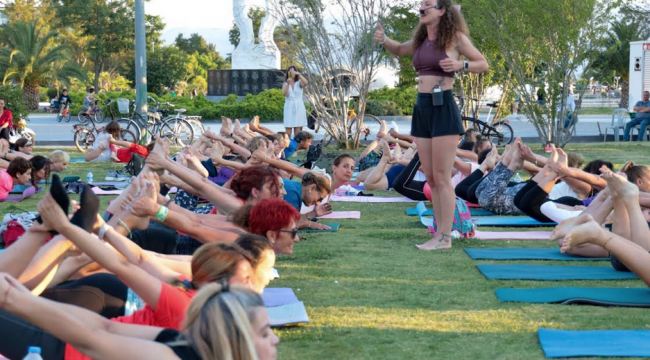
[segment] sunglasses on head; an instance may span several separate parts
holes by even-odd
[[[425,15],[426,11],[426,10],[434,8],[435,9],[440,10],[444,7],[440,5],[433,5],[435,6],[431,6],[424,9],[420,9],[419,11],[420,15]]]
[[[296,237],[298,232],[298,228],[295,228],[291,230],[277,230],[280,232],[288,233],[290,234],[292,238],[294,238]]]

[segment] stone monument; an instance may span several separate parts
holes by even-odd
[[[278,23],[274,16],[272,15],[268,0],[266,0],[265,7],[266,16],[262,19],[258,35],[259,43],[255,44],[252,20],[248,17],[248,13],[251,8],[250,0],[233,0],[233,13],[236,24],[240,32],[240,40],[238,46],[233,50],[231,69],[256,69],[275,70],[280,69],[281,59],[281,54],[273,39],[273,33]]]

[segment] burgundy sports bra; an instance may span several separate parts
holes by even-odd
[[[413,65],[420,76],[427,75],[447,77],[454,77],[455,73],[453,72],[446,72],[440,67],[439,62],[440,61],[447,58],[446,50],[438,46],[435,40],[431,41],[432,40],[425,39],[415,52],[413,56]]]

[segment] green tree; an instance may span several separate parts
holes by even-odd
[[[598,72],[601,78],[606,78],[611,82],[614,76],[620,76],[621,96],[619,107],[624,108],[628,108],[629,94],[629,70],[630,42],[646,39],[650,34],[640,21],[630,20],[632,21],[618,20],[612,23],[609,30],[602,39],[602,47],[597,50],[591,62],[591,67]]]
[[[26,0],[16,0],[7,3],[4,12],[10,24],[20,21],[26,23],[30,23],[35,21],[37,26],[46,32],[50,30],[52,25],[56,22],[55,15],[56,15],[51,3],[48,1]]]
[[[190,56],[180,50],[175,46],[164,46],[152,51],[147,52],[147,83],[148,91],[156,94],[162,96],[167,88],[175,87],[180,81],[185,81],[187,74],[187,67],[190,62]],[[135,84],[135,71],[134,64],[130,62],[127,79]]]
[[[419,21],[419,17],[414,11],[414,7],[403,4],[391,8],[389,15],[381,21],[382,26],[390,38],[397,41],[402,42],[408,41],[412,36],[414,30],[418,25]],[[382,51],[384,60],[398,69],[399,87],[406,87],[415,86],[417,74],[412,64],[412,56],[394,57],[384,49]]]
[[[6,45],[0,49],[0,69],[4,73],[3,84],[10,82],[18,83],[22,87],[26,102],[30,110],[38,109],[39,95],[39,86],[55,82],[69,84],[71,78],[84,79],[85,75],[82,69],[70,59],[67,47],[62,45],[49,47],[50,42],[59,34],[52,31],[45,33],[34,22],[26,23],[18,21],[13,24],[6,24],[0,27],[0,43]]]

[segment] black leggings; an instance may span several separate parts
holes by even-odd
[[[173,254],[176,246],[178,235],[176,231],[162,224],[151,222],[148,228],[144,230],[134,230],[130,236],[131,240],[143,249],[166,255]]]
[[[81,307],[99,314],[107,318],[111,318],[123,316],[125,311],[125,302],[127,298],[128,288],[118,277],[112,274],[107,274],[101,273],[91,275],[80,279],[63,283],[53,288],[45,290],[41,296],[51,300]]]
[[[514,205],[524,213],[532,218],[541,222],[554,222],[541,212],[541,207],[545,202],[550,201],[570,206],[583,205],[582,201],[578,199],[569,197],[564,197],[554,200],[548,200],[548,195],[534,180],[528,180],[526,184],[516,195],[514,199]]]
[[[421,163],[417,152],[410,162],[395,179],[392,186],[395,191],[413,200],[422,201],[426,201],[428,200],[425,195],[423,190],[426,182],[420,181],[415,181],[414,178],[417,173]]]
[[[481,182],[483,178],[484,174],[480,169],[477,169],[459,183],[455,188],[455,192],[458,197],[471,203],[478,204],[478,198],[476,194],[476,190],[478,186]]]
[[[41,355],[43,359],[52,360],[63,360],[64,358],[66,344],[57,338],[32,324],[4,310],[0,310],[0,353],[9,359],[14,360],[20,360],[26,355],[30,346],[39,346],[41,349]],[[65,323],[61,326],[67,326]]]

